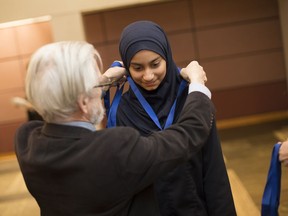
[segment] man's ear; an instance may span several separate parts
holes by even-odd
[[[83,113],[87,114],[88,112],[88,106],[89,98],[86,96],[82,94],[78,97],[78,102],[77,100],[80,109]]]

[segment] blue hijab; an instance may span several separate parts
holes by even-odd
[[[150,50],[160,55],[166,62],[166,76],[156,90],[148,91],[135,83],[142,95],[150,105],[156,114],[161,125],[164,126],[168,115],[177,95],[178,89],[182,78],[180,77],[178,68],[175,63],[172,56],[171,48],[166,35],[163,29],[155,23],[150,21],[137,21],[127,26],[123,31],[120,39],[119,50],[121,58],[128,73],[131,60],[136,53],[142,50]],[[129,89],[122,97],[117,113],[117,125],[131,126],[139,130],[141,134],[146,135],[150,134],[153,131],[160,130],[154,124],[137,99],[130,87]],[[185,89],[181,97],[177,103],[174,121],[177,117],[184,104],[187,94],[187,89]]]

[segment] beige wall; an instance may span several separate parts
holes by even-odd
[[[141,4],[145,3],[154,2],[158,0],[71,0],[60,0],[62,1],[54,0],[0,0],[0,23],[12,21],[17,20],[49,15],[52,17],[51,26],[52,24],[52,32],[54,41],[67,40],[85,40],[85,35],[84,37],[81,15],[82,12],[94,10],[100,10],[117,7],[120,7],[133,4]]]

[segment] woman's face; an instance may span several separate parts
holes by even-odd
[[[141,50],[135,54],[131,60],[130,66],[129,68],[130,74],[135,83],[136,83],[146,90],[149,91],[157,89],[160,84],[164,78],[166,74],[166,61],[158,54],[152,51],[146,50]]]

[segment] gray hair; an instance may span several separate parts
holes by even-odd
[[[49,44],[42,47],[34,53],[29,63],[26,79],[26,94],[28,99],[34,107],[37,112],[48,122],[55,122],[65,119],[75,113],[79,108],[77,104],[78,97],[82,94],[89,96],[91,91],[96,84],[98,84],[99,75],[102,70],[102,62],[99,54],[92,45],[81,41],[64,41]]]

